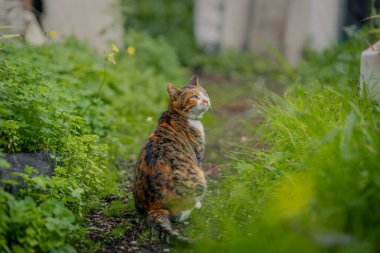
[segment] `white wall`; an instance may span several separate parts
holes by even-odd
[[[45,12],[46,14],[43,20],[43,24],[46,31],[57,31],[59,37],[65,37],[70,35],[74,35],[78,38],[89,42],[94,47],[98,49],[102,52],[108,51],[110,47],[110,43],[113,42],[121,46],[123,33],[121,14],[117,5],[118,0],[45,0]]]
[[[205,47],[209,51],[215,51],[219,47],[222,37],[221,33],[223,13],[222,5],[224,0],[195,0],[194,13],[194,31],[197,42],[201,47]]]
[[[195,28],[197,41],[203,44],[217,46],[223,49],[233,48],[238,49],[248,48],[260,53],[266,53],[273,47],[279,49],[292,64],[296,64],[302,55],[302,51],[305,45],[320,50],[329,46],[337,42],[341,23],[344,0],[195,0]]]
[[[249,48],[259,52],[266,52],[269,47],[274,47],[283,50],[285,28],[289,5],[290,0],[254,0],[253,3],[251,12],[252,18],[251,17],[250,27]]]
[[[250,21],[250,0],[237,0],[233,1],[224,1],[223,14],[222,22],[221,26],[221,48],[225,50],[225,49],[236,48],[242,48],[247,46],[248,32]]]
[[[340,0],[309,0],[309,29],[312,43],[314,48],[318,49],[322,49],[327,47],[332,44],[337,42],[338,38],[338,34],[337,31],[341,24],[343,14],[342,12],[344,1]]]

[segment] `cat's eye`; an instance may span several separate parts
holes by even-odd
[[[198,99],[198,96],[194,95],[190,97],[192,98],[190,99]]]

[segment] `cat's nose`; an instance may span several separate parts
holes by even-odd
[[[202,103],[206,103],[205,104],[209,105],[209,101],[204,99],[203,101],[202,99]]]

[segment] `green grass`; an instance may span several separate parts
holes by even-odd
[[[309,53],[304,63],[293,72],[298,74],[289,78],[294,82],[286,91],[284,97],[273,95],[265,102],[257,105],[265,119],[258,132],[253,125],[251,134],[261,139],[266,149],[247,149],[233,158],[234,165],[218,185],[213,185],[202,209],[194,213],[192,221],[195,225],[189,227],[188,232],[198,240],[195,248],[195,252],[248,252],[254,250],[258,252],[374,252],[378,251],[380,216],[378,210],[380,183],[380,137],[379,133],[380,119],[380,108],[378,102],[371,101],[366,96],[360,97],[355,87],[359,76],[358,65],[359,54],[365,46],[358,37],[352,39],[349,43],[320,54]]]
[[[125,203],[124,203],[120,200],[113,200],[105,209],[105,214],[109,217],[122,217],[125,211],[126,207]]]
[[[307,51],[305,59],[296,70],[287,65],[280,54],[275,55],[278,63],[271,64],[252,54],[241,55],[232,52],[186,60],[200,65],[208,74],[225,77],[240,84],[206,84],[214,104],[221,108],[239,99],[253,104],[252,110],[242,113],[223,114],[220,110],[208,114],[204,120],[209,139],[212,145],[209,160],[224,168],[220,181],[212,181],[202,209],[193,211],[189,225],[183,226],[185,234],[195,239],[194,252],[349,252],[379,252],[380,231],[379,227],[380,179],[380,105],[365,96],[361,97],[357,92],[359,54],[366,45],[359,34],[347,43],[321,53]],[[120,189],[130,176],[137,154],[160,114],[167,106],[166,82],[184,84],[187,78],[178,55],[167,39],[161,37],[153,38],[142,32],[129,31],[125,44],[137,48],[134,56],[122,51],[115,56],[116,66],[106,62],[106,55],[100,55],[72,38],[61,44],[50,44],[40,47],[0,41],[0,146],[3,152],[31,152],[47,148],[59,164],[53,177],[42,176],[32,177],[33,168],[28,168],[20,175],[28,183],[16,198],[0,190],[0,251],[10,252],[25,251],[43,251],[72,252],[74,247],[94,251],[101,244],[90,241],[83,226],[88,211],[97,208],[102,196],[128,196],[127,204],[119,200],[113,201],[103,210],[108,218],[119,217],[134,209],[131,193],[125,193]],[[121,238],[132,224],[127,221],[111,231],[105,236]],[[273,83],[287,87],[282,97],[264,90],[264,86],[273,87]],[[151,230],[145,230],[138,236],[140,243],[152,237]],[[243,145],[240,141],[240,134],[252,141]],[[244,125],[242,133],[235,131]],[[237,134],[229,136],[229,130]]]
[[[123,222],[112,231],[112,235],[117,238],[123,238],[121,237],[125,236],[125,232],[129,230],[130,229],[132,225],[131,225],[130,221],[125,221]]]

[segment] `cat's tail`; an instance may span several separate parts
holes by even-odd
[[[148,212],[147,219],[148,221],[151,225],[154,232],[159,238],[160,240],[170,244],[189,244],[190,242],[188,238],[182,236],[177,232],[173,230],[171,225],[170,218],[170,212],[164,209],[159,209],[157,210],[152,210]]]

